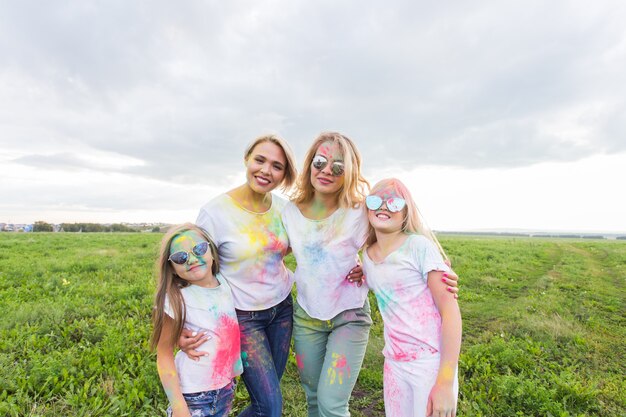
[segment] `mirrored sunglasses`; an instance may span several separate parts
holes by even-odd
[[[329,162],[327,158],[321,155],[317,155],[313,158],[312,165],[316,170],[322,170],[327,166]],[[345,171],[345,167],[344,163],[339,161],[334,161],[331,166],[331,172],[332,176],[336,176],[337,177],[343,175]]]
[[[397,197],[393,197],[383,200],[380,196],[376,195],[370,195],[366,197],[366,205],[369,210],[377,210],[385,203],[388,211],[393,212],[398,212],[402,210],[405,206],[406,202],[403,198]]]
[[[176,264],[181,265],[186,263],[189,259],[191,253],[193,253],[196,257],[200,257],[206,254],[208,250],[209,243],[205,241],[199,243],[192,248],[191,252],[185,251],[179,251],[174,253],[169,256],[168,260]]]

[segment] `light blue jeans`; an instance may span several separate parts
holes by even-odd
[[[363,307],[344,311],[330,320],[321,320],[310,317],[298,304],[294,302],[294,342],[300,378],[307,398],[309,417],[346,417],[350,416],[348,403],[362,365],[367,345],[371,325],[370,306],[367,298]]]

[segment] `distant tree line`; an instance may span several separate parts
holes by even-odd
[[[594,239],[605,240],[611,238],[604,235],[598,234],[578,234],[566,233],[560,234],[538,233],[503,232],[470,232],[462,231],[458,232],[450,231],[437,231],[435,233],[445,235],[447,234],[460,235],[496,236],[513,237],[523,237],[546,238],[559,238],[582,239]],[[619,236],[611,235],[613,239],[622,240],[626,240],[626,236]]]
[[[54,231],[53,227],[51,224],[41,221],[36,221],[33,226],[33,232],[50,232]]]
[[[116,224],[106,225],[95,223],[61,223],[59,231],[68,232],[137,232],[137,230],[122,224]],[[41,221],[36,221],[33,226],[33,232],[50,232],[54,231],[54,225]]]

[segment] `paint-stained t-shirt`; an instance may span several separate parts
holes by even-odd
[[[216,277],[220,285],[215,288],[207,288],[195,285],[191,285],[181,289],[185,305],[186,317],[184,327],[193,331],[207,331],[210,338],[196,349],[200,351],[206,351],[209,355],[201,357],[198,361],[190,359],[184,352],[180,351],[175,355],[175,364],[179,379],[182,393],[194,393],[218,389],[224,387],[236,376],[240,375],[243,371],[240,348],[240,335],[238,323],[230,288],[225,280],[218,273]],[[174,316],[168,297],[166,297],[164,310],[170,317]]]
[[[322,320],[329,320],[345,310],[363,307],[368,290],[365,285],[358,287],[356,283],[351,283],[345,279],[351,269],[356,266],[358,259],[357,253],[366,240],[368,225],[366,214],[362,208],[352,209],[339,208],[327,218],[320,220],[313,220],[305,217],[294,203],[290,201],[283,211],[283,222],[289,236],[291,247],[297,263],[294,275],[297,288],[297,301],[309,316]]]
[[[429,271],[450,271],[449,267],[444,262],[442,257],[433,242],[421,235],[410,235],[400,248],[391,253],[382,261],[377,263],[371,260],[365,249],[363,253],[363,266],[368,285],[376,296],[380,312],[384,322],[384,330],[385,346],[382,354],[388,358],[400,361],[407,361],[416,359],[425,352],[437,353],[440,349],[441,327],[441,318],[427,283]]]
[[[292,273],[287,269],[283,261],[289,246],[289,241],[281,219],[281,212],[287,201],[273,194],[270,209],[263,213],[257,213],[246,210],[227,194],[222,194],[202,207],[196,221],[197,225],[207,231],[217,245],[220,265],[220,272],[231,286],[236,308],[241,310],[256,311],[273,307],[285,299],[290,293],[293,283]]]

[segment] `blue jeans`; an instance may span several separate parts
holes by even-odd
[[[243,380],[251,399],[251,405],[239,414],[239,417],[280,417],[282,413],[282,394],[280,388],[280,380],[283,374],[288,358],[293,325],[293,302],[291,295],[277,305],[268,309],[257,311],[250,311],[236,310],[240,328],[242,360],[244,369],[242,376]]]
[[[227,417],[231,409],[236,385],[234,380],[224,387],[219,389],[195,393],[182,393],[187,405],[192,417]],[[168,407],[166,416],[171,417],[172,413],[171,407]]]

